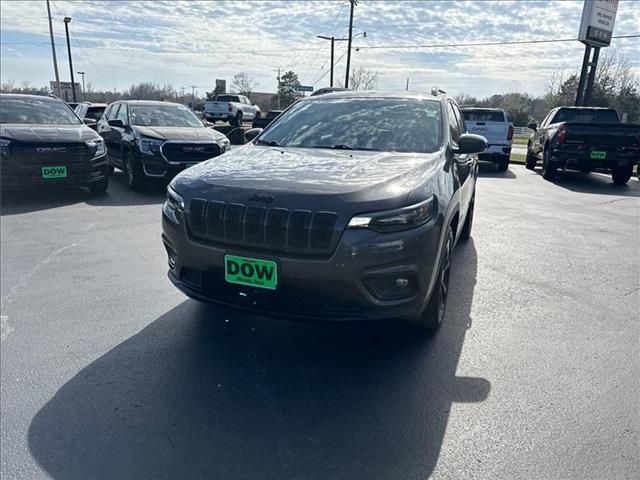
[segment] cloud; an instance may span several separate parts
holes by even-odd
[[[247,71],[257,78],[260,90],[275,91],[277,68],[297,71],[304,85],[314,83],[319,87],[328,84],[329,42],[317,39],[316,35],[347,36],[349,6],[346,0],[330,1],[210,2],[132,1],[124,2],[51,0],[61,76],[65,78],[66,52],[62,18],[70,15],[74,66],[87,72],[87,78],[99,89],[125,88],[140,81],[170,83],[175,87],[198,84],[200,92],[212,89],[216,78],[230,79],[238,71]],[[463,91],[483,96],[507,89],[541,93],[548,75],[556,68],[578,69],[582,58],[583,47],[577,42],[555,44],[370,50],[364,47],[391,45],[416,45],[576,37],[582,10],[582,1],[526,1],[406,2],[361,0],[355,10],[354,32],[367,31],[367,38],[358,37],[353,43],[362,49],[352,52],[352,65],[380,71],[379,87],[386,90],[401,89],[409,76],[413,88],[426,88],[438,84],[453,92]],[[2,79],[30,80],[32,84],[46,84],[52,76],[45,1],[23,2],[4,1],[0,19],[2,48],[1,69]],[[619,4],[615,34],[639,33],[640,11],[632,1],[623,1]],[[638,53],[639,39],[613,40],[622,55],[626,56],[635,68],[640,67]],[[344,77],[346,42],[336,42],[336,78]]]

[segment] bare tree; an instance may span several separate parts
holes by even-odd
[[[246,72],[238,72],[233,78],[231,85],[231,91],[235,93],[239,93],[245,95],[250,98],[253,91],[259,85],[253,76]]]
[[[375,71],[365,69],[360,67],[352,71],[349,80],[349,85],[352,90],[373,90],[377,88],[379,73]],[[336,85],[340,88],[344,88],[344,83],[337,80]]]
[[[479,102],[477,98],[470,95],[466,93],[461,93],[454,96],[455,101],[460,105],[477,105]]]

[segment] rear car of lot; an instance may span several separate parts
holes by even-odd
[[[442,330],[430,340],[415,336],[415,331],[386,324],[299,324],[198,305],[173,289],[167,279],[159,222],[164,190],[130,193],[123,174],[116,172],[107,196],[95,198],[82,189],[36,192],[18,198],[2,196],[2,268],[1,403],[0,454],[2,479],[58,478],[311,479],[430,478],[439,479],[638,478],[638,323],[640,183],[634,177],[626,187],[614,187],[607,175],[567,173],[557,184],[542,181],[540,174],[514,165],[506,173],[480,172],[473,239],[456,250],[451,282],[457,301],[450,304]]]

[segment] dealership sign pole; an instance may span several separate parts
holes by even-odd
[[[587,105],[591,102],[591,98],[600,48],[610,46],[619,0],[585,0],[579,32],[578,40],[585,44],[585,50],[576,99],[576,106]]]

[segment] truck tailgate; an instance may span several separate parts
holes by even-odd
[[[228,113],[229,106],[229,102],[219,102],[209,101],[205,103],[205,110],[204,108],[205,113]]]
[[[481,135],[487,139],[489,145],[502,144],[508,144],[508,132],[509,124],[504,122],[478,121],[473,121],[465,120],[465,123],[470,134],[471,133]]]
[[[565,144],[578,144],[604,148],[627,147],[637,146],[640,139],[640,125],[628,124],[596,123],[580,123],[566,122],[565,127],[567,132]]]

